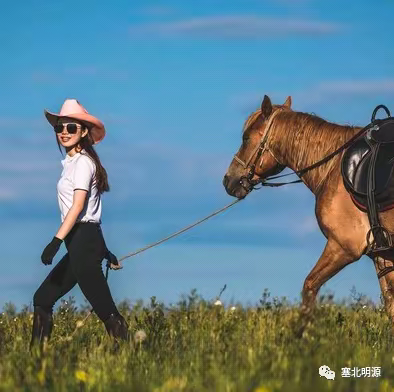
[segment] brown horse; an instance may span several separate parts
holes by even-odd
[[[228,194],[242,199],[252,190],[244,184],[249,173],[249,181],[261,180],[278,173],[287,167],[295,171],[302,169],[322,159],[344,144],[361,129],[360,127],[344,126],[328,122],[314,115],[293,111],[291,107],[291,97],[288,97],[283,105],[273,105],[268,96],[264,96],[261,108],[249,116],[244,125],[242,145],[234,157],[223,179],[223,184]],[[301,178],[305,185],[312,191],[316,198],[315,211],[318,224],[327,241],[324,250],[316,264],[305,280],[302,291],[302,301],[301,312],[304,321],[300,333],[310,318],[319,289],[325,282],[349,264],[360,259],[367,249],[366,235],[370,228],[367,214],[356,207],[344,186],[340,168],[342,153],[322,165],[305,173]],[[386,310],[394,327],[394,270],[379,279]],[[393,266],[394,255],[392,251],[373,257],[376,271],[381,271],[383,267]],[[379,215],[383,226],[390,232],[394,232],[394,209],[383,212]]]

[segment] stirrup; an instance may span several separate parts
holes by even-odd
[[[394,266],[389,266],[391,267],[386,267],[379,271],[378,275],[377,273],[378,279],[379,279],[384,276],[390,272],[394,271]]]
[[[367,248],[367,255],[368,253],[372,254],[375,253],[389,250],[393,248],[393,241],[392,237],[390,233],[387,229],[382,226],[376,226],[371,228],[368,232],[366,236]],[[383,235],[385,243],[377,245],[376,240],[379,233]]]

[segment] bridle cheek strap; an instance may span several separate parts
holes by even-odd
[[[266,151],[270,153],[271,155],[279,165],[284,166],[276,157],[270,148],[267,147],[263,149],[262,154],[260,160],[259,167],[260,169],[263,163],[263,153]]]
[[[250,155],[248,160],[244,162],[235,154],[234,159],[246,169],[249,165],[252,159],[259,149],[261,149],[261,153],[260,154],[261,158],[259,166],[261,167],[262,163],[263,153],[266,151],[270,152],[271,154],[278,163],[280,163],[271,150],[267,145],[268,139],[268,137],[272,128],[272,124],[274,119],[277,115],[277,114],[283,110],[284,109],[278,108],[270,117],[267,124],[266,129],[259,143]]]

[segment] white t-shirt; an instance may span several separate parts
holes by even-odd
[[[96,185],[96,181],[94,177],[96,170],[96,165],[83,148],[80,153],[76,153],[71,158],[67,153],[64,160],[61,160],[63,167],[60,180],[58,181],[57,188],[58,201],[61,213],[61,221],[63,222],[65,217],[73,203],[73,195],[75,189],[83,189],[88,191],[84,207],[80,214],[77,218],[76,222],[83,221],[91,221],[101,223],[101,198]]]

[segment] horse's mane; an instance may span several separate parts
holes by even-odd
[[[299,112],[289,110],[285,110],[281,113],[279,113],[273,123],[275,144],[280,151],[295,151],[298,153],[292,155],[295,170],[299,170],[320,160],[334,151],[341,146],[355,134],[361,128],[347,125],[341,125],[329,122],[314,114]],[[314,169],[307,174],[315,189],[321,187],[324,183],[328,183],[335,180],[338,177],[330,175],[335,166],[339,161],[340,154],[328,162]],[[252,127],[259,117],[261,113],[261,108],[250,115],[245,122],[243,132]]]

